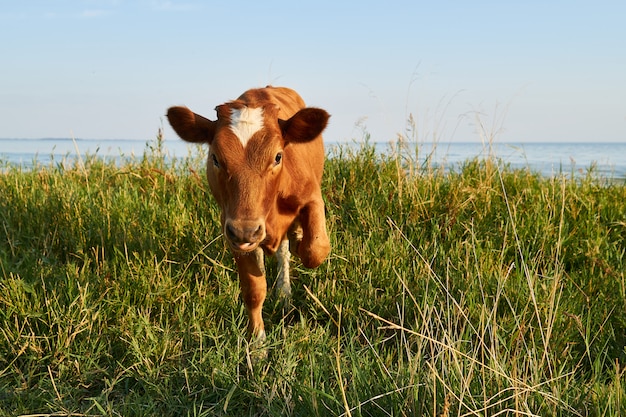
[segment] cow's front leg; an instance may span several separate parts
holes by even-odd
[[[263,255],[262,248],[258,248],[251,253],[235,253],[235,260],[237,264],[240,282],[240,287],[243,301],[247,311],[249,320],[248,327],[248,335],[251,341],[257,342],[261,342],[265,340],[265,333],[262,315],[262,309],[267,291],[267,285],[264,268]]]
[[[306,205],[300,212],[300,226],[302,229],[301,239],[295,238],[299,241],[294,253],[299,256],[304,266],[308,268],[314,268],[320,265],[324,260],[330,251],[330,241],[326,229],[325,210],[323,201],[320,195],[320,198]],[[297,236],[297,229],[290,232]]]
[[[275,287],[275,291],[284,306],[288,303],[291,296],[290,269],[290,264],[289,266],[291,255],[289,249],[289,240],[283,240],[281,243],[276,253],[276,257],[278,266],[278,272]]]

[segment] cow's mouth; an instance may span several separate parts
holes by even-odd
[[[246,253],[254,251],[266,237],[266,232],[264,222],[257,220],[226,220],[224,227],[224,235],[232,250],[241,253]]]
[[[259,243],[248,243],[250,242],[236,244],[232,242],[231,243],[231,244],[236,251],[243,252],[250,252],[254,250],[258,247]]]

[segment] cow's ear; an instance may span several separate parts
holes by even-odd
[[[177,134],[185,141],[197,143],[211,143],[214,136],[216,122],[194,113],[186,107],[172,107],[168,109],[167,116],[170,124]]]
[[[288,142],[307,142],[312,140],[320,135],[327,125],[330,115],[323,109],[309,107],[300,110],[288,120],[284,121],[279,120],[285,141]]]

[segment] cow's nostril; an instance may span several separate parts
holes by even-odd
[[[239,239],[237,231],[230,223],[226,225],[225,231],[228,239],[234,242],[240,241],[239,240]]]

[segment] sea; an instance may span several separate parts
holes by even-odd
[[[614,180],[626,180],[626,143],[515,143],[440,142],[436,143],[404,143],[400,149],[408,157],[419,163],[426,161],[434,167],[442,166],[448,170],[458,169],[463,163],[475,158],[493,158],[513,169],[528,169],[548,177],[559,175],[574,176],[592,175],[599,178]],[[25,169],[53,164],[66,164],[89,157],[96,157],[121,163],[130,158],[139,158],[156,147],[155,141],[113,139],[105,140],[58,138],[26,139],[6,139],[0,139],[0,167],[19,166]],[[198,152],[197,145],[192,145],[177,139],[164,139],[162,143],[162,151],[166,158],[185,158]],[[353,141],[337,143],[325,143],[329,157],[340,157],[363,146],[362,142]],[[377,153],[390,155],[396,153],[398,148],[397,144],[383,142],[370,144],[374,146]]]

